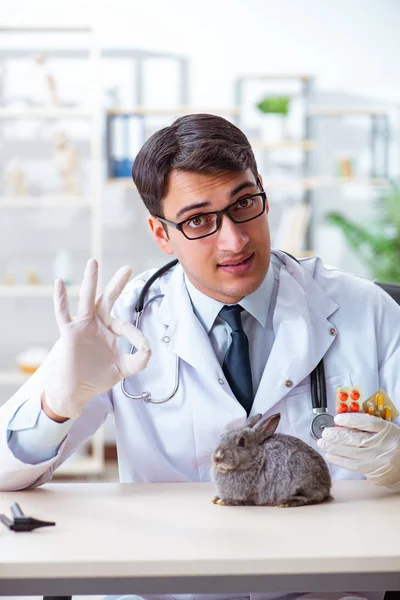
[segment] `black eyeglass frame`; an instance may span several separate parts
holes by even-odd
[[[251,221],[261,216],[265,212],[267,196],[265,191],[261,187],[261,191],[255,194],[251,194],[242,197],[226,207],[227,208],[217,211],[213,211],[205,213],[200,213],[178,223],[175,223],[157,215],[155,215],[161,222],[177,229],[189,240],[196,240],[204,238],[214,234],[220,229],[223,214],[227,215],[234,224],[242,224]],[[183,227],[186,223],[197,217],[207,216],[208,215],[216,215],[216,229],[210,233],[193,238],[185,234]],[[258,215],[242,221],[235,220],[230,211],[237,204],[245,199],[257,197],[259,195],[263,201],[263,206],[262,210]]]

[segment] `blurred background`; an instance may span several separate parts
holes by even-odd
[[[5,403],[38,365],[58,337],[52,306],[52,282],[59,276],[67,283],[73,313],[85,262],[93,255],[101,262],[101,285],[122,265],[131,264],[135,274],[168,261],[152,241],[146,222],[146,213],[129,175],[137,151],[151,134],[184,113],[207,112],[221,115],[238,125],[252,142],[270,204],[270,221],[273,245],[299,256],[318,255],[327,263],[365,277],[400,282],[400,194],[397,188],[400,171],[400,73],[398,68],[400,4],[397,0],[338,0],[329,3],[316,0],[203,0],[199,3],[183,1],[89,0],[14,0],[0,10],[0,404]],[[113,423],[110,419],[89,445],[67,460],[58,477],[111,480],[116,477]]]

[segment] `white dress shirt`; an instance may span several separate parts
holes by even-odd
[[[256,291],[243,298],[239,303],[245,310],[241,313],[243,328],[248,338],[254,392],[256,392],[259,384],[275,338],[272,326],[272,319],[279,283],[279,260],[272,254],[270,267],[262,283]],[[37,403],[28,399],[15,413],[8,425],[8,444],[15,457],[28,464],[38,464],[55,456],[60,445],[66,436],[74,421],[70,419],[63,423],[58,423],[49,418]],[[231,341],[231,327],[218,315],[224,304],[202,293],[185,277],[185,281],[195,314],[208,334],[214,351],[221,366]]]

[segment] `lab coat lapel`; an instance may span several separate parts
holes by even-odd
[[[265,412],[270,409],[311,373],[323,357],[335,338],[334,328],[327,318],[337,310],[337,305],[314,280],[304,267],[291,262],[283,266],[280,271],[279,288],[273,320],[275,339],[253,405],[252,413]]]
[[[165,294],[160,306],[159,315],[161,320],[167,327],[163,337],[169,338],[168,348],[181,359],[199,371],[205,376],[214,378],[216,381],[221,375],[221,369],[206,331],[195,315],[184,280],[183,268],[179,264],[175,269],[169,281],[161,291]]]

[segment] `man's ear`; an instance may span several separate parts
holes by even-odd
[[[263,180],[262,176],[258,173],[257,178],[260,183],[263,190],[265,191],[264,189]],[[268,215],[269,211],[269,207],[268,198],[266,198],[266,212]]]
[[[165,230],[161,221],[154,216],[150,216],[148,220],[149,225],[153,236],[157,244],[164,253],[171,255],[175,252],[173,250],[171,247],[170,241]]]

